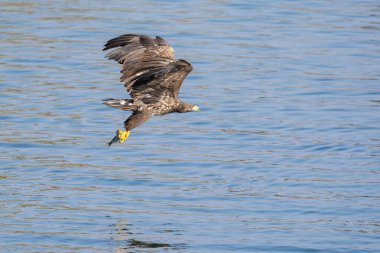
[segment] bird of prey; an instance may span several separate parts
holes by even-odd
[[[191,64],[184,60],[176,60],[173,48],[162,38],[158,36],[154,38],[144,35],[130,34],[126,34],[109,40],[104,46],[103,50],[114,49],[105,56],[109,59],[117,61],[122,67],[121,74],[122,72],[121,80],[129,93],[131,98],[121,99],[107,99],[103,100],[106,105],[128,111],[132,111],[132,115],[124,122],[125,131],[117,130],[116,135],[108,144],[109,146],[115,142],[123,143],[128,137],[132,129],[142,124],[152,116],[159,115],[163,115],[174,112],[185,113],[183,112],[199,111],[199,107],[190,103],[185,103],[179,99],[179,91],[182,83],[185,78],[193,69]]]

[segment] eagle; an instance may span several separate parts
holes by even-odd
[[[158,36],[152,38],[148,36],[135,34],[126,34],[109,40],[104,46],[103,51],[114,49],[105,56],[109,59],[117,61],[122,67],[120,80],[123,82],[125,87],[131,98],[119,99],[104,99],[103,103],[112,107],[127,111],[132,111],[132,115],[124,121],[125,131],[118,129],[115,137],[107,144],[110,146],[116,142],[123,143],[129,136],[131,131],[145,122],[153,116],[166,114],[175,112],[182,113],[196,111],[200,110],[198,106],[190,103],[185,103],[179,99],[179,91],[183,81],[193,68],[189,62],[181,59],[176,60],[174,50],[164,39]]]

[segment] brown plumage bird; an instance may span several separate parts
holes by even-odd
[[[106,43],[103,50],[114,49],[105,56],[122,64],[122,75],[121,80],[132,98],[128,99],[105,99],[104,104],[113,107],[134,112],[124,123],[125,131],[117,130],[116,135],[108,144],[109,146],[115,142],[123,143],[128,137],[132,129],[142,124],[152,116],[157,115],[163,115],[174,112],[184,112],[199,111],[199,107],[192,104],[183,102],[178,98],[181,85],[186,76],[193,70],[192,65],[184,60],[175,60],[174,50],[165,40],[158,36],[152,38],[144,35],[126,34],[110,40]]]

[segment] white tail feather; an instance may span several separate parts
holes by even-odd
[[[122,110],[132,110],[136,109],[136,107],[133,103],[133,99],[115,99],[109,98],[111,99],[105,99],[103,100],[103,104],[105,104],[111,107],[118,108]]]

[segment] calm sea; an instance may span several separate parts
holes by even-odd
[[[117,253],[138,252],[380,252],[380,5],[378,1],[234,1],[220,0],[198,1],[72,1],[25,1],[1,0],[0,8],[0,252],[113,252]],[[102,47],[107,40],[125,33],[160,35],[172,44],[178,57],[191,62],[194,68],[181,89],[181,99],[201,106],[201,113],[173,114],[155,118],[133,131],[126,143],[108,148],[106,144],[130,113],[103,106],[101,100],[105,98],[128,98],[123,86],[119,81],[121,66],[104,58]]]

